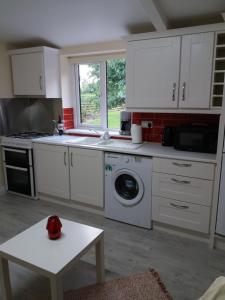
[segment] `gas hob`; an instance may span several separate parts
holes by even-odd
[[[43,132],[35,132],[31,131],[33,132],[23,132],[11,134],[3,137],[1,143],[4,146],[27,149],[32,149],[32,140],[35,139],[47,136],[50,136],[51,134]]]

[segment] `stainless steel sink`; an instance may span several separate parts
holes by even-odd
[[[81,137],[77,138],[78,137],[65,141],[65,143],[70,144],[74,144],[89,145],[94,145],[100,141],[99,138],[91,137]]]
[[[99,138],[91,137],[81,137],[77,138],[76,136],[76,138],[65,141],[65,143],[73,145],[82,145],[97,146],[107,148],[107,147],[112,148],[131,149],[137,149],[143,145],[141,144],[133,144],[129,141],[122,141],[117,139],[113,139],[103,140]]]

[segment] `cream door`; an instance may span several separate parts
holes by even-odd
[[[213,58],[214,36],[213,31],[208,33],[195,34],[182,36],[181,61],[180,86],[179,99],[179,108],[209,108],[210,104],[210,93],[212,70]]]
[[[34,52],[36,53],[31,53],[12,55],[12,63],[13,85],[14,95],[45,95],[44,76],[44,61],[42,52]]]
[[[90,205],[99,207],[103,207],[103,184],[104,180],[103,175],[103,151],[92,150],[79,148],[73,148],[69,147],[70,161],[70,172],[71,194],[71,200],[73,200]]]
[[[165,199],[167,198],[152,196],[152,220],[176,226],[187,229],[204,233],[209,233],[210,207],[193,204],[181,201],[177,201],[172,199]]]
[[[69,199],[70,195],[69,194],[69,168],[68,151],[68,147],[42,144],[35,144],[34,147],[35,169],[36,180],[37,186],[37,192],[44,193],[53,196],[57,196],[62,198]]]
[[[127,100],[126,104],[127,108],[176,108],[178,101],[178,90],[180,55],[180,37],[169,37],[167,38],[162,38],[132,42],[128,42],[127,57]]]

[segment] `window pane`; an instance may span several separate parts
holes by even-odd
[[[79,64],[79,77],[80,99],[80,104],[81,110],[80,115],[82,125],[94,125],[99,126],[101,125],[100,110],[100,64]]]
[[[108,118],[108,128],[111,129],[119,129],[120,127],[120,111],[125,109],[125,96],[126,92],[125,75],[125,59],[121,58],[122,59],[113,59],[107,60],[107,96]]]

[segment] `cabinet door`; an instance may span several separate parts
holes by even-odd
[[[37,192],[48,194],[52,196],[57,196],[62,198],[69,199],[69,173],[68,152],[68,148],[63,146],[56,146],[40,144],[35,144],[34,148],[35,166],[35,171],[37,187]]]
[[[14,95],[45,95],[44,75],[44,71],[43,52],[36,52],[34,53],[28,53],[24,54],[12,55],[12,65],[13,83]]]
[[[91,150],[78,148],[69,148],[70,158],[70,171],[71,193],[71,200],[75,200],[79,202],[99,207],[103,207],[103,155],[102,151]]]
[[[178,100],[178,87],[179,75],[180,53],[180,37],[170,37],[165,38],[146,40],[142,41],[128,42],[127,63],[127,108],[176,108]]]
[[[213,55],[214,33],[210,32],[206,33],[187,35],[182,37],[181,63],[179,103],[179,108],[209,108],[210,104],[210,95],[211,79],[212,71]]]

